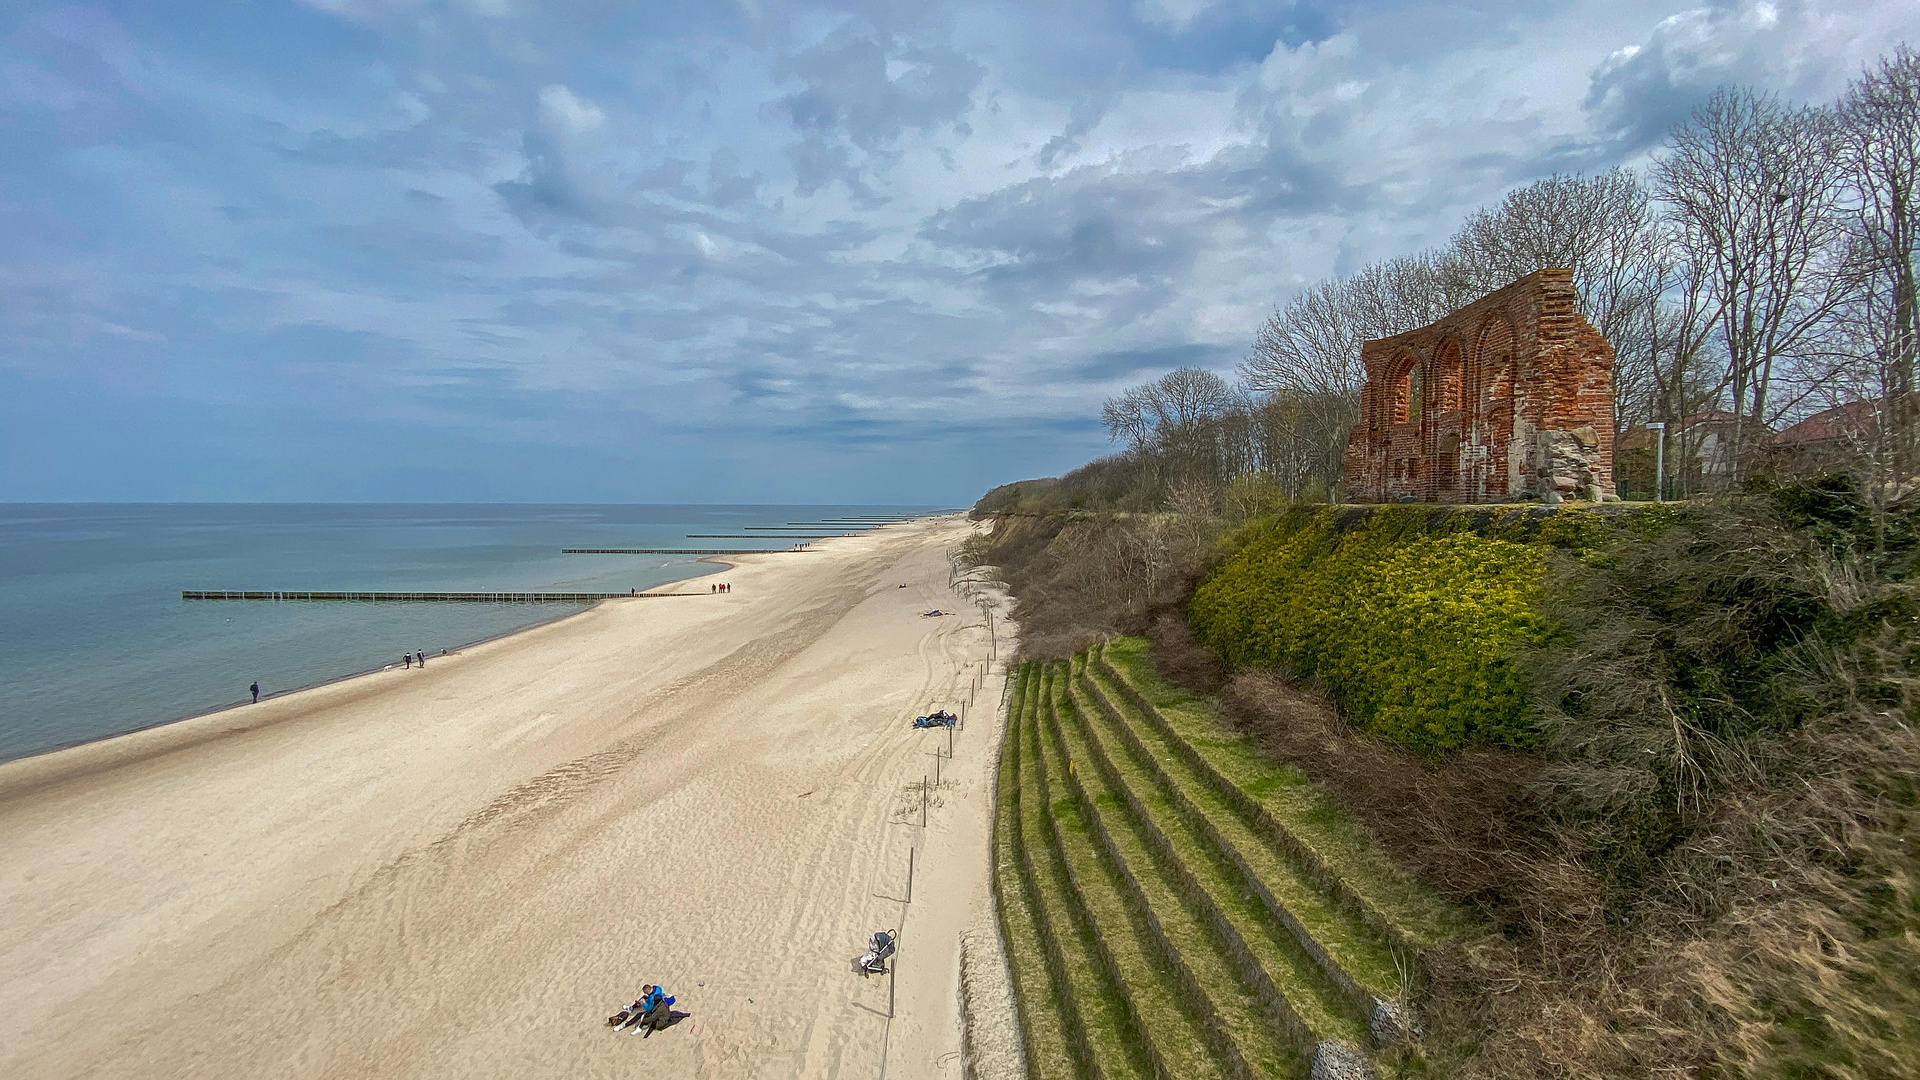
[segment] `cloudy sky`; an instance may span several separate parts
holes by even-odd
[[[1444,240],[1468,211],[1537,176],[1643,161],[1667,127],[1718,84],[1743,82],[1802,99],[1829,100],[1862,65],[1920,31],[1914,0],[1785,0],[1688,5],[1659,0],[1302,3],[1208,0],[635,3],[630,0],[213,0],[48,6],[14,0],[0,19],[0,499],[969,502],[991,483],[1059,472],[1106,450],[1097,404],[1110,393],[1184,363],[1232,370],[1262,317],[1303,284]]]

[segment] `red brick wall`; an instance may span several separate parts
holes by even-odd
[[[1414,332],[1364,343],[1361,356],[1368,376],[1362,392],[1361,421],[1350,433],[1345,460],[1346,498],[1360,502],[1424,501],[1485,502],[1538,498],[1551,483],[1536,474],[1537,433],[1589,429],[1598,451],[1589,453],[1582,473],[1603,496],[1612,496],[1612,347],[1579,313],[1570,270],[1548,268],[1528,275]],[[1407,378],[1418,367],[1423,391],[1418,410],[1407,411]]]

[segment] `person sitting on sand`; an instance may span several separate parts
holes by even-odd
[[[642,999],[643,1008],[640,1024],[646,1029],[641,1037],[648,1038],[653,1031],[664,1029],[672,1019],[671,1007],[676,998],[664,994],[663,988],[659,986],[652,986]]]
[[[650,984],[642,987],[642,994],[632,1004],[621,1009],[607,1019],[608,1025],[616,1027],[620,1027],[644,1013],[647,999],[657,988]]]

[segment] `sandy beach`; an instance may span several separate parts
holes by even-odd
[[[618,601],[409,670],[388,671],[0,767],[0,1076],[467,1076],[960,1077],[959,937],[985,920],[991,773],[1002,682],[979,610],[949,589],[947,552],[967,535],[964,521],[944,517],[818,543],[807,553],[746,557],[725,574],[729,595]],[[602,1019],[650,982],[663,983],[689,1018],[647,1039],[609,1032]],[[933,773],[947,733],[910,729],[914,714],[963,702],[977,673],[986,676],[920,828],[921,777]],[[887,979],[855,976],[850,964],[873,929],[903,928],[893,1019]]]

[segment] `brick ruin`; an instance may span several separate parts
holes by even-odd
[[[1544,268],[1414,331],[1364,343],[1361,355],[1367,377],[1361,396],[1361,421],[1350,431],[1344,462],[1346,497],[1355,502],[1484,502],[1613,498],[1612,347],[1578,312],[1571,270]]]

